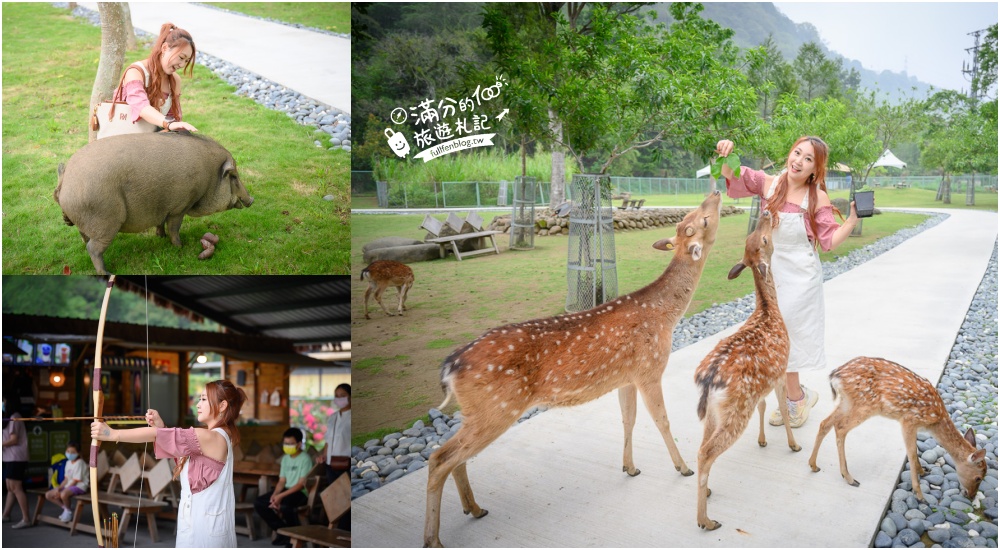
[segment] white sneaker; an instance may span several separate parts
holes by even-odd
[[[60,516],[59,515],[59,520],[65,522],[70,522],[73,518],[73,514],[70,510],[66,509],[65,508]]]
[[[809,389],[804,385],[800,385],[803,392],[803,398],[797,401],[787,400],[790,419],[790,426],[793,428],[801,427],[807,419],[811,409],[818,401],[818,393]],[[774,411],[769,419],[769,423],[774,426],[782,426],[784,422],[779,409]]]
[[[18,523],[14,524],[11,529],[20,529],[30,527],[30,525],[27,521],[23,520]]]

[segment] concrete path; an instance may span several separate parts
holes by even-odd
[[[157,36],[162,23],[170,22],[190,32],[198,49],[260,75],[304,95],[348,113],[351,111],[351,78],[350,41],[347,39],[260,20],[188,3],[156,3],[130,2],[133,26]],[[84,7],[97,11],[97,3],[79,3]]]
[[[795,454],[787,447],[783,428],[767,426],[768,447],[757,446],[755,418],[740,440],[717,460],[711,472],[708,514],[723,525],[718,531],[705,532],[696,525],[696,477],[681,477],[674,469],[656,427],[642,406],[634,432],[635,462],[643,473],[631,479],[621,471],[622,428],[616,392],[582,406],[548,411],[509,430],[468,465],[469,476],[477,500],[490,514],[477,521],[463,514],[453,480],[445,484],[440,539],[452,547],[793,547],[814,546],[869,547],[906,455],[898,423],[875,417],[852,431],[846,442],[851,473],[862,483],[851,488],[840,476],[834,435],[826,437],[817,459],[822,471],[814,474],[807,465],[819,424],[833,409],[826,372],[803,373],[801,381],[821,394],[807,423],[793,433],[803,450]],[[950,211],[952,217],[863,265],[825,283],[827,360],[830,370],[859,355],[883,357],[900,363],[936,383],[990,258],[997,237],[998,215],[990,212]],[[354,500],[352,513],[356,547],[404,547],[422,545],[427,468]],[[673,434],[689,467],[694,469],[703,429],[696,415],[695,368],[721,338],[735,331],[735,327],[673,353],[662,382]],[[769,397],[767,415],[777,405],[773,396]]]

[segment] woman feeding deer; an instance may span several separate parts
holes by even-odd
[[[825,370],[823,275],[817,247],[826,252],[835,249],[846,240],[856,225],[858,218],[853,201],[850,214],[842,226],[835,220],[834,213],[843,216],[832,204],[827,194],[825,181],[828,146],[819,137],[799,137],[788,153],[785,170],[774,176],[742,166],[740,178],[734,178],[733,170],[723,162],[722,175],[726,178],[727,194],[731,199],[758,195],[775,224],[773,233],[774,249],[771,268],[776,287],[778,306],[787,328],[790,344],[786,383],[790,427],[798,428],[807,420],[810,409],[818,401],[818,393],[799,384],[799,372],[811,370]],[[720,140],[715,151],[724,158],[733,152],[734,144],[731,140]],[[778,409],[768,418],[771,425],[780,426],[784,421]]]
[[[179,130],[198,131],[192,124],[181,121],[182,115],[180,102],[181,84],[179,73],[187,72],[189,76],[193,73],[193,66],[196,54],[194,41],[188,32],[170,23],[164,23],[147,59],[133,63],[126,69],[114,97],[123,99],[130,107],[129,121],[135,123],[141,119],[156,128],[175,131]]]

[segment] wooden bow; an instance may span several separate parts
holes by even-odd
[[[94,417],[102,417],[104,400],[101,384],[101,367],[103,348],[103,339],[107,310],[111,292],[114,285],[115,276],[110,274],[102,305],[100,315],[95,350],[95,359],[92,380]],[[93,518],[98,547],[104,548],[104,538],[99,515],[97,463],[100,441],[92,437],[89,463],[91,479],[91,494]]]

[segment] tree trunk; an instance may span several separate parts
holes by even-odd
[[[124,21],[126,36],[126,46],[129,51],[135,51],[137,48],[136,34],[131,20],[130,5],[125,1],[122,5],[124,10]]]
[[[77,8],[78,3],[74,2],[69,2],[68,4],[68,8],[71,12]]]
[[[113,94],[123,70],[126,43],[125,14],[122,3],[99,2],[98,6],[101,18],[102,37],[101,44],[101,51],[94,85],[92,91],[88,113],[87,125],[89,130],[89,142],[96,140],[96,132],[90,127],[90,116],[97,104],[102,101],[112,99]]]
[[[949,174],[946,174],[944,180],[942,184],[942,204],[951,204],[951,179]]]
[[[551,171],[550,208],[554,208],[565,201],[565,153],[561,144],[552,142]],[[555,112],[549,108],[549,124],[550,130],[553,134],[556,141],[562,141],[563,137],[562,130],[562,123],[557,117]]]
[[[975,173],[973,172],[971,180],[967,185],[966,200],[966,206],[975,206]]]
[[[938,201],[942,200],[944,188],[944,181],[945,175],[943,171],[942,172],[942,179],[939,185],[935,199],[935,202]]]

